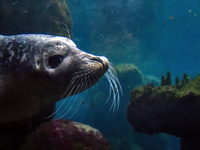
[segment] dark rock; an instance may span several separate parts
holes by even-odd
[[[165,77],[163,75],[161,78],[161,86],[162,86],[166,85],[165,81]]]
[[[65,0],[31,0],[15,0],[17,1],[9,0],[0,0],[0,34],[8,35],[30,33],[42,33],[47,34],[60,35],[69,37],[69,35],[71,32],[72,21],[71,20],[69,11]],[[66,30],[68,30],[68,34]]]
[[[128,117],[129,121],[132,125],[137,131],[143,132],[151,134],[162,132],[168,133],[177,136],[182,136],[187,135],[200,130],[199,125],[200,127],[200,117],[199,119],[200,111],[200,75],[198,77],[182,88],[178,89],[172,86],[163,86],[155,88],[151,86],[146,86],[134,89],[131,94],[131,102],[128,109]]]
[[[171,85],[171,74],[168,70],[167,75],[166,79],[163,75],[161,78],[161,86],[170,85]]]
[[[178,89],[182,87],[181,85],[178,77],[176,77],[175,82],[176,89],[177,87]]]
[[[128,119],[134,129],[137,131],[149,134],[161,133],[162,132],[174,135],[182,138],[182,146],[188,145],[189,142],[192,146],[192,141],[195,143],[199,149],[198,144],[199,139],[198,139],[200,131],[200,75],[179,89],[173,86],[166,86],[154,87],[150,85],[137,88],[131,92],[131,102],[128,108]],[[196,139],[193,141],[192,138]]]
[[[190,79],[190,77],[185,73],[184,73],[182,81],[182,86],[181,84],[182,88],[184,85],[189,83]]]
[[[109,150],[110,148],[108,143],[106,140],[99,131],[89,126],[80,123],[74,122],[67,120],[54,120],[56,121],[51,121],[47,123],[45,123],[41,125],[30,135],[28,137],[24,145],[23,146],[22,150]]]
[[[167,85],[171,85],[171,74],[168,70],[167,74],[166,83]]]
[[[184,137],[181,138],[181,150],[199,150],[200,148],[200,135],[198,134],[199,135],[194,134]]]

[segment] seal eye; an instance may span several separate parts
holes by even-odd
[[[62,55],[53,55],[49,57],[48,63],[51,68],[55,68],[61,64],[64,58],[64,56]]]

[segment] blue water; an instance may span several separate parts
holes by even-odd
[[[141,70],[143,74],[149,74],[159,79],[163,75],[170,71],[173,78],[176,76],[182,76],[183,73],[187,73],[189,76],[194,77],[200,72],[200,65],[199,61],[200,53],[200,0],[184,0],[180,1],[176,0],[150,0],[152,1],[144,0],[67,0],[73,21],[73,39],[80,49],[98,55],[105,55],[115,65],[122,63],[133,63]],[[82,99],[82,103],[76,103],[77,106],[81,106],[77,113],[73,114],[77,107],[73,107],[69,113],[62,117],[67,118],[71,117],[72,120],[83,122],[97,128],[108,138],[111,143],[113,150],[180,150],[180,139],[166,134],[149,135],[138,133],[130,127],[126,118],[126,108],[130,97],[128,91],[124,92],[124,96],[120,100],[125,102],[120,107],[118,112],[114,113],[110,113],[104,103],[98,102],[93,104],[92,97],[96,91],[100,91],[106,87],[99,85],[90,90],[78,95],[76,99]],[[105,82],[103,78],[101,82]]]
[[[175,76],[185,72],[193,76],[199,73],[200,65],[198,64],[200,32],[199,19],[200,15],[200,11],[198,7],[200,2],[197,0],[192,1],[188,0],[178,1],[179,0],[160,1],[154,0],[150,1],[138,0],[84,0],[80,1],[72,0],[68,0],[69,5],[73,21],[73,30],[74,40],[80,48],[89,52],[94,52],[97,54],[101,54],[108,53],[108,57],[115,63],[127,62],[131,62],[137,65],[144,73],[148,73],[160,77],[160,75],[165,74],[166,70],[170,70]],[[121,50],[125,52],[125,54],[121,55],[120,59],[115,59],[116,56],[114,56],[107,52],[105,52],[105,47],[108,47],[106,41],[112,37],[119,37],[120,41],[116,40],[116,42],[120,42]],[[100,39],[98,46],[90,44],[96,42],[101,34],[104,37]],[[108,46],[112,48],[112,52],[116,50],[114,45]],[[131,40],[128,38],[122,38],[128,36],[138,41]],[[125,50],[123,46],[127,46]],[[157,68],[156,70],[151,69],[153,68]],[[175,18],[170,19],[171,16]]]

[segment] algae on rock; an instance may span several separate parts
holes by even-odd
[[[170,85],[166,85],[158,87],[153,87],[152,85],[148,85],[134,89],[131,93],[131,100],[127,111],[128,115],[128,119],[133,128],[137,131],[149,134],[161,133],[162,132],[174,135],[180,137],[182,137],[182,141],[189,143],[186,139],[190,139],[193,137],[199,137],[197,136],[200,132],[200,74],[194,79],[189,82],[184,84],[181,88],[174,86]],[[200,148],[200,144],[195,144],[199,146],[194,150]],[[182,150],[185,149],[182,142]]]
[[[46,34],[59,35],[69,37],[71,36],[71,31],[72,23],[68,7],[65,0],[33,0],[35,1],[29,0],[18,0],[14,2],[12,1],[14,0],[0,0],[1,5],[0,6],[0,34],[7,35],[22,34],[29,33],[41,33]]]

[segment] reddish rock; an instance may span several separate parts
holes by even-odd
[[[56,120],[45,123],[41,125],[31,134],[30,134],[26,140],[25,144],[23,146],[22,150],[110,150],[110,147],[107,141],[102,135],[99,131],[87,125],[67,120]]]

